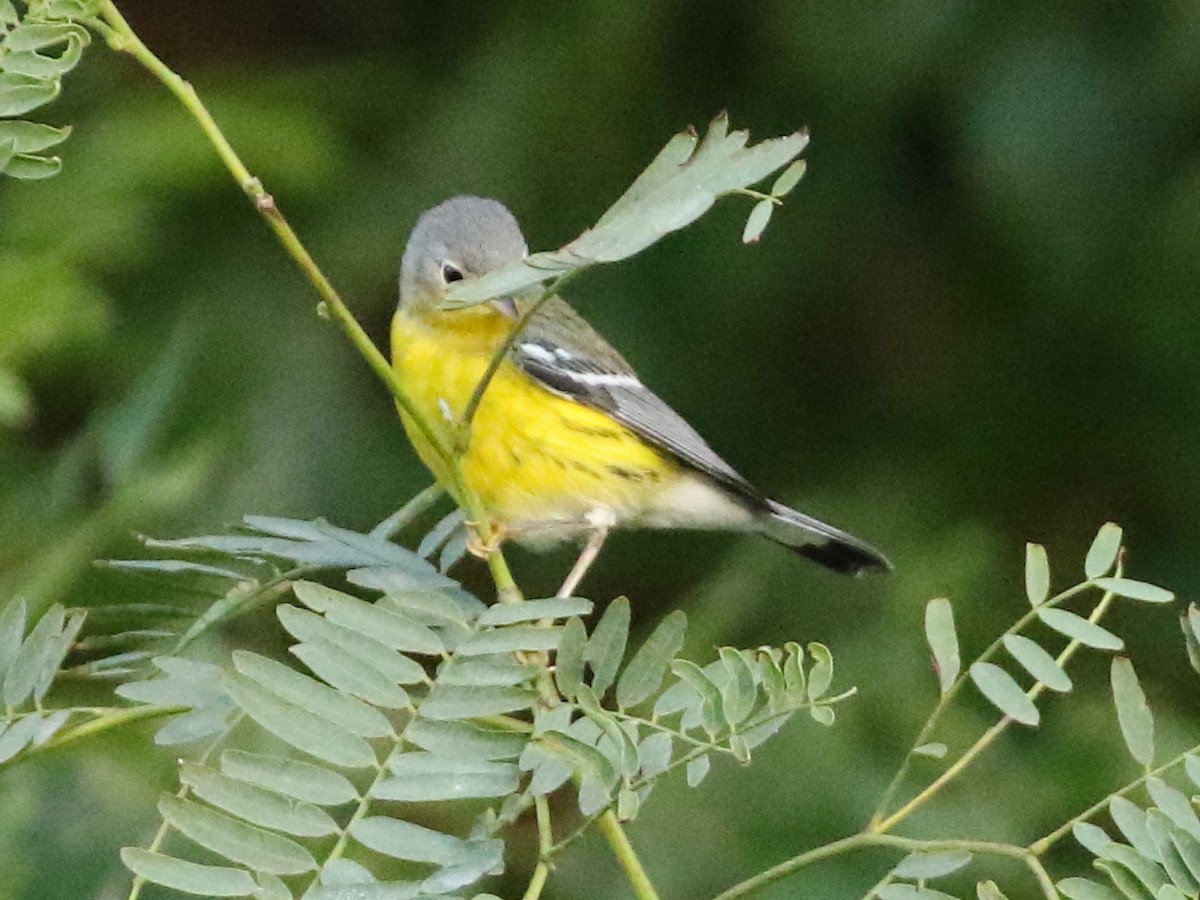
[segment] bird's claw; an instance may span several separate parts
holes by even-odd
[[[491,536],[486,540],[481,538],[478,528],[478,522],[467,522],[467,550],[474,556],[481,559],[486,559],[499,550],[505,538],[504,529],[498,525],[492,525]]]

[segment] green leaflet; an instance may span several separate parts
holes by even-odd
[[[26,624],[26,606],[24,598],[18,597],[0,606],[0,686],[3,685],[5,675],[12,663],[23,640]]]
[[[478,624],[482,626],[500,626],[546,619],[560,619],[591,614],[594,604],[588,599],[570,597],[560,598],[551,598],[527,600],[518,604],[496,604],[488,608],[478,619]]]
[[[1138,852],[1151,858],[1157,857],[1157,850],[1148,830],[1146,811],[1122,796],[1113,796],[1109,802],[1109,811],[1114,823],[1127,840]]]
[[[1095,579],[1108,573],[1115,564],[1123,536],[1122,528],[1111,521],[1101,526],[1086,555],[1084,567],[1086,578]]]
[[[374,668],[397,684],[411,680],[413,673],[413,661],[378,641],[356,630],[330,622],[322,616],[287,604],[282,604],[276,608],[276,615],[287,630],[300,641],[317,643],[324,642],[335,646]]]
[[[774,210],[775,204],[769,199],[759,201],[753,207],[744,227],[742,237],[743,243],[754,243],[758,241],[768,225]]]
[[[555,658],[555,677],[558,690],[568,699],[574,699],[579,688],[583,682],[585,661],[584,654],[588,641],[586,629],[581,619],[573,616],[565,623]]]
[[[449,757],[427,752],[410,752],[394,756],[388,764],[393,776],[378,782],[372,792],[372,796],[382,799],[415,802],[444,801],[469,798],[491,798],[504,797],[517,791],[519,771],[515,764]]]
[[[1165,882],[1164,872],[1154,863],[1140,856],[1132,847],[1114,841],[1105,847],[1104,859],[1097,861],[1096,865],[1108,874],[1118,886],[1130,883],[1129,877],[1148,890],[1153,897]]]
[[[344,728],[357,736],[367,738],[393,736],[393,730],[388,720],[375,709],[326,685],[270,659],[245,651],[233,651],[233,663],[238,671],[278,697]]]
[[[552,627],[515,625],[478,632],[457,647],[455,652],[459,656],[475,656],[517,652],[533,652],[554,650],[558,645],[561,634],[560,627]]]
[[[65,610],[57,603],[46,611],[21,644],[8,667],[0,696],[7,707],[18,708],[34,695],[35,689],[44,678],[48,667],[53,675],[62,656],[56,656],[59,646],[59,641],[67,625]]]
[[[1043,603],[1049,595],[1050,585],[1050,572],[1048,559],[1044,546],[1034,543],[1027,543],[1026,548],[1025,583],[1027,598],[1033,607],[1037,607]]]
[[[807,648],[813,662],[808,674],[808,682],[807,695],[810,700],[816,701],[825,695],[832,683],[833,675],[833,663],[832,654],[826,646],[818,642],[810,642]]]
[[[43,723],[41,713],[32,712],[17,719],[5,728],[0,729],[0,764],[14,757],[35,740],[38,736]]]
[[[341,726],[284,700],[243,675],[227,674],[224,682],[227,691],[237,705],[261,726],[289,744],[330,764],[350,768],[365,768],[375,764],[375,755],[367,743]]]
[[[1007,900],[1007,898],[1001,891],[995,882],[991,880],[977,883],[977,900]]]
[[[250,823],[299,837],[318,837],[336,832],[339,828],[335,820],[314,804],[296,802],[277,792],[236,779],[210,768],[185,761],[180,768],[181,782],[192,787],[196,796],[218,808]]]
[[[312,610],[323,613],[328,621],[357,633],[397,651],[436,656],[445,652],[441,641],[429,627],[385,607],[369,604],[357,598],[311,582],[297,582],[293,587],[296,597]]]
[[[309,851],[294,841],[271,833],[196,803],[166,794],[159,799],[159,809],[165,821],[195,842],[219,855],[257,870],[279,875],[298,874],[316,869],[317,865]]]
[[[662,620],[631,659],[618,680],[616,692],[616,701],[619,708],[626,709],[636,706],[648,699],[658,690],[671,663],[682,647],[686,632],[687,620],[684,611],[673,611]]]
[[[727,673],[726,683],[722,689],[722,708],[727,722],[732,726],[740,725],[755,708],[758,695],[754,674],[746,660],[735,648],[723,647],[719,649],[720,662],[725,666]]]
[[[628,598],[619,597],[612,601],[593,630],[584,653],[584,658],[591,666],[593,674],[591,684],[598,697],[602,698],[614,681],[625,652],[630,622],[630,608]]]
[[[1083,878],[1074,877],[1065,879],[1057,882],[1056,887],[1068,900],[1123,900],[1123,898],[1107,887]]]
[[[420,707],[420,713],[423,718],[439,720],[465,719],[511,712],[528,708],[537,700],[537,692],[531,688],[492,686],[459,686],[435,684]]]
[[[231,777],[281,793],[298,800],[325,806],[340,805],[358,799],[358,793],[350,781],[340,774],[309,763],[256,754],[239,750],[225,750],[221,757],[221,771]]]
[[[913,852],[900,861],[892,871],[896,878],[915,879],[927,879],[941,877],[957,871],[968,864],[972,858],[972,854],[964,851],[938,851],[934,852]]]
[[[719,196],[753,185],[792,162],[807,145],[808,136],[804,131],[747,146],[748,136],[744,131],[728,131],[728,118],[723,114],[713,120],[702,140],[692,130],[675,135],[627,190],[591,227],[559,250],[532,254],[522,261],[454,287],[446,304],[451,307],[472,305],[598,264],[622,260],[648,247],[667,234],[687,226],[708,210]]]
[[[234,897],[251,896],[256,891],[258,886],[254,879],[243,869],[198,864],[134,847],[126,847],[121,850],[122,861],[133,872],[150,882],[187,893],[210,897]]]
[[[697,787],[704,779],[707,775],[711,767],[711,762],[708,754],[703,754],[689,761],[686,766],[686,781],[689,787]]]
[[[1164,782],[1161,778],[1153,777],[1147,779],[1146,786],[1157,807],[1179,828],[1196,840],[1200,842],[1200,820],[1187,797]]]
[[[1131,662],[1126,657],[1114,657],[1111,666],[1111,686],[1121,732],[1132,756],[1145,767],[1152,764],[1154,752],[1154,733],[1153,720]]]
[[[1126,578],[1103,577],[1092,579],[1095,586],[1105,591],[1130,599],[1153,603],[1171,603],[1175,597],[1173,593],[1155,585]]]
[[[528,740],[528,735],[517,732],[487,729],[475,723],[448,721],[431,721],[425,718],[417,718],[406,729],[405,738],[417,747],[452,758],[492,760],[517,759]]]
[[[943,695],[957,679],[961,670],[959,648],[950,601],[944,597],[928,601],[925,611],[925,632],[928,645],[932,654],[940,690]]]
[[[672,672],[694,690],[701,701],[693,707],[699,711],[699,719],[705,729],[712,736],[721,731],[725,724],[723,701],[720,690],[710,677],[698,666],[688,660],[675,660],[671,665]]]
[[[990,663],[976,662],[969,668],[970,676],[982,694],[1003,713],[1021,724],[1033,726],[1039,723],[1040,715],[1033,702],[1011,676],[998,666]]]
[[[1073,826],[1072,833],[1077,842],[1095,856],[1102,856],[1106,847],[1112,840],[1106,832],[1100,827],[1088,822],[1080,822]]]
[[[1023,636],[1015,634],[1005,634],[1002,640],[1003,644],[1012,657],[1035,679],[1041,682],[1051,689],[1060,692],[1069,692],[1072,688],[1072,682],[1067,674],[1052,656],[1037,643]]]
[[[401,709],[411,707],[411,701],[407,692],[372,666],[330,644],[320,641],[299,643],[290,648],[290,652],[303,662],[312,671],[324,681],[344,694],[357,697],[375,706],[394,709]],[[424,670],[416,666],[420,673],[416,680],[424,678]]]
[[[458,837],[399,820],[381,816],[370,816],[355,822],[350,829],[351,835],[366,847],[397,859],[446,865],[451,865],[462,861],[468,854],[468,842]]]
[[[1175,828],[1168,817],[1161,810],[1151,809],[1146,816],[1147,833],[1152,843],[1153,852],[1149,856],[1162,864],[1173,884],[1182,887],[1188,894],[1195,894],[1200,888],[1200,882],[1190,868],[1189,863],[1172,834]]]
[[[1124,646],[1124,642],[1106,629],[1070,611],[1056,608],[1040,608],[1037,612],[1039,619],[1049,627],[1068,637],[1092,648],[1104,650],[1121,650]]]

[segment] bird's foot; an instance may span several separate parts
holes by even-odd
[[[473,555],[481,559],[486,559],[499,550],[507,536],[505,528],[497,523],[492,523],[490,537],[485,540],[481,536],[476,522],[466,522],[467,530],[467,550]]]

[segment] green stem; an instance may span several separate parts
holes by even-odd
[[[459,426],[464,436],[464,445],[469,439],[469,430],[484,394],[500,366],[529,322],[547,301],[553,297],[570,276],[566,275],[559,278],[549,285],[537,299],[527,307],[491,358],[487,367],[476,385],[460,419]]]
[[[969,669],[965,669],[942,695],[906,755],[901,765],[885,790],[871,819],[870,828],[874,830],[887,830],[877,828],[883,820],[887,809],[910,770],[916,755],[914,750],[927,742],[945,710],[969,680]],[[1019,633],[1036,619],[1038,609],[1055,606],[1081,593],[1091,586],[1091,582],[1084,582],[1065,590],[1047,600],[1038,607],[1030,610],[993,642],[976,658],[976,662],[986,662],[1000,651],[1004,635]]]
[[[191,84],[163,63],[140,39],[111,0],[100,6],[100,17],[112,30],[107,37],[113,49],[130,54],[172,92],[197,123],[232,176],[274,232],[285,250],[316,290],[331,317],[339,324],[374,372],[387,386],[397,402],[414,421],[426,440],[448,462],[452,457],[442,435],[418,411],[386,359],[353,316],[336,290],[309,253],[280,210],[274,198],[244,164]]]
[[[770,201],[774,206],[781,207],[783,204],[783,198],[748,188],[741,188],[735,192],[760,201],[765,200]]]
[[[943,787],[959,775],[1001,735],[1014,721],[1005,715],[984,733],[964,754],[921,791],[894,813],[884,818],[877,811],[868,828],[878,833],[888,832],[940,792]],[[1059,603],[1091,586],[1090,582],[1085,582],[1063,592],[1025,615],[1004,634],[1017,633],[1035,617],[1038,609]],[[1090,622],[1097,623],[1115,599],[1115,594],[1107,591],[1088,617]],[[1071,640],[1055,661],[1062,669],[1082,645],[1078,640]],[[1047,689],[1042,682],[1035,682],[1025,693],[1031,700],[1035,700]],[[978,659],[985,660],[1002,645],[1002,635]],[[955,693],[968,676],[965,671],[946,694]],[[927,736],[927,730],[923,729],[916,746]],[[1121,569],[1119,565],[1115,573],[1120,577]]]
[[[215,750],[244,719],[245,713],[238,712],[233,718],[228,729],[214,738],[196,760],[198,764],[204,764]],[[170,831],[171,827],[164,819],[147,848],[151,852],[158,852]],[[133,880],[127,900],[137,900],[146,881],[142,876],[137,875]],[[190,787],[185,784],[180,787],[175,795],[180,799],[185,799],[190,792]]]
[[[105,709],[97,711],[94,718],[71,728],[61,730],[43,744],[29,747],[22,752],[0,764],[0,768],[25,760],[34,755],[62,747],[99,733],[140,721],[162,717],[186,711],[189,707],[181,706],[136,706],[138,707]]]
[[[376,525],[370,532],[370,536],[389,541],[400,531],[433,506],[445,493],[444,487],[436,483],[426,488],[413,497],[400,508]]]
[[[1200,752],[1200,745],[1196,745],[1181,753],[1166,763],[1145,773],[1104,798],[1069,820],[1058,828],[1030,844],[1028,850],[1033,855],[1040,856],[1047,852],[1052,846],[1072,831],[1075,825],[1088,820],[1108,806],[1112,797],[1125,795],[1144,784],[1149,778],[1158,776],[1180,764],[1191,754]]]
[[[551,853],[554,845],[552,825],[548,799],[544,796],[538,796],[535,800],[535,806],[539,840],[539,855],[538,862],[522,900],[539,900],[549,875]]]
[[[864,831],[798,855],[732,887],[717,895],[713,900],[732,900],[746,896],[814,863],[865,847],[884,847],[911,852],[959,851],[1016,859],[1026,865],[1037,882],[1041,893],[1046,900],[1057,900],[1058,896],[1050,876],[1037,858],[1027,849],[1016,845],[999,842],[949,839],[917,839],[868,831]],[[865,897],[869,897],[891,877],[886,875],[884,880],[876,884]]]
[[[600,828],[608,841],[626,875],[638,900],[658,900],[658,895],[619,821],[612,810],[608,810],[599,818]]]
[[[452,492],[473,517],[476,529],[485,544],[492,543],[493,530],[481,504],[464,482],[458,461],[440,426],[426,419],[412,401],[394,370],[358,322],[286,220],[273,197],[243,163],[191,85],[154,55],[136,34],[111,0],[107,0],[100,6],[99,17],[108,28],[104,33],[112,49],[130,54],[172,93],[197,122],[226,167],[272,230],[286,251],[315,289],[329,315],[337,322],[363,358],[388,389],[399,407],[410,417],[423,437],[443,461],[451,482]],[[519,602],[522,597],[502,556],[498,550],[489,553],[488,563],[503,602]]]

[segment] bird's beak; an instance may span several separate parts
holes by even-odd
[[[519,315],[516,300],[510,296],[502,296],[490,300],[489,303],[494,309],[506,317],[514,321],[518,321]]]

